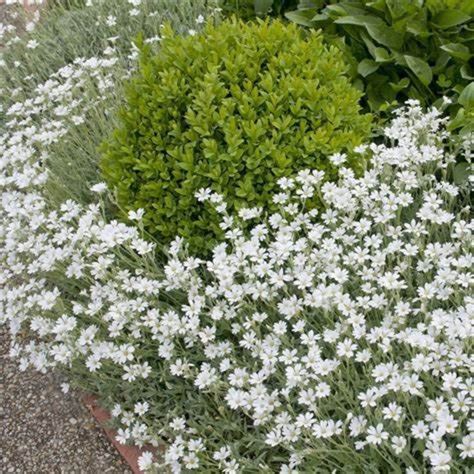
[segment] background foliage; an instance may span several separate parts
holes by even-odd
[[[145,209],[145,224],[149,231],[165,240],[171,240],[178,234],[188,239],[194,249],[209,248],[214,237],[222,234],[214,211],[198,209],[195,204],[195,192],[204,186],[224,195],[232,207],[264,205],[272,207],[270,198],[278,179],[305,167],[324,169],[332,176],[327,156],[359,145],[370,134],[370,116],[359,114],[360,92],[352,87],[346,73],[348,68],[339,49],[324,45],[321,34],[312,31],[308,36],[295,25],[284,25],[281,21],[250,23],[229,21],[219,27],[209,25],[202,35],[183,38],[167,30],[158,56],[152,56],[144,52],[139,75],[128,90],[127,107],[122,114],[123,124],[105,148],[102,169],[111,186],[117,190],[118,202],[124,210]]]
[[[439,104],[443,96],[449,97],[454,103],[450,111],[453,116],[458,114],[459,126],[468,126],[472,132],[472,126],[467,119],[472,110],[457,100],[474,79],[472,64],[474,41],[473,31],[474,25],[472,16],[473,2],[464,0],[450,1],[414,2],[410,0],[379,0],[370,2],[364,1],[352,1],[332,2],[324,7],[326,2],[313,2],[313,7],[301,7],[295,11],[286,13],[287,18],[302,25],[322,29],[355,58],[356,76],[364,92],[367,105],[373,111],[385,110],[389,104],[412,98],[420,100],[423,105]]]

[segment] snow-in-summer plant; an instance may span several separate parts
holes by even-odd
[[[83,203],[91,201],[90,185],[97,181],[99,156],[98,147],[117,125],[116,115],[124,100],[124,87],[132,70],[137,66],[138,51],[135,44],[138,33],[154,52],[160,45],[164,23],[170,24],[180,34],[194,34],[202,28],[204,21],[212,21],[219,16],[214,0],[91,0],[82,8],[73,5],[67,11],[59,4],[48,3],[48,8],[37,10],[34,15],[27,18],[26,26],[22,29],[19,21],[21,9],[11,10],[11,16],[16,16],[15,25],[0,25],[0,41],[5,47],[0,52],[0,122],[5,123],[13,118],[29,120],[36,126],[42,121],[49,125],[76,120],[75,127],[69,127],[67,136],[48,145],[48,158],[46,164],[51,173],[48,183],[48,198],[57,205],[69,197]],[[89,62],[88,73],[76,81],[78,66],[85,61]],[[17,107],[22,103],[26,105],[20,114],[5,114],[12,106]],[[111,64],[104,69],[100,63]],[[74,90],[67,92],[73,82]],[[86,110],[81,109],[86,101]]]
[[[179,238],[171,245],[166,265],[157,265],[152,242],[143,239],[140,208],[129,213],[136,228],[103,219],[100,199],[87,207],[69,200],[58,209],[50,209],[42,192],[48,177],[41,164],[45,157],[35,144],[47,148],[49,134],[14,119],[1,139],[0,309],[1,321],[9,325],[13,340],[11,355],[19,358],[20,368],[31,366],[43,371],[55,367],[69,371],[75,383],[99,394],[113,414],[119,442],[157,445],[163,441],[168,445],[163,458],[148,451],[139,459],[143,470],[161,472],[332,472],[466,472],[474,455],[472,352],[473,321],[472,274],[472,221],[463,190],[447,182],[448,166],[454,158],[446,147],[451,141],[438,110],[423,112],[414,101],[400,111],[385,132],[386,144],[358,148],[371,162],[361,178],[346,167],[343,153],[330,158],[339,168],[339,182],[324,184],[322,171],[304,170],[279,182],[281,191],[273,197],[280,210],[270,215],[255,207],[228,216],[223,198],[203,188],[196,197],[204,205],[213,205],[220,214],[227,241],[217,246],[208,261],[187,255],[185,242]],[[307,210],[304,203],[317,193],[324,204],[323,211]],[[107,188],[100,182],[92,188],[100,196]],[[24,332],[32,332],[35,337],[25,340]],[[249,234],[242,230],[254,221]]]

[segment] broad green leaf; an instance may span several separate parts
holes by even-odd
[[[444,71],[447,65],[451,59],[451,56],[446,52],[440,52],[438,55],[436,62],[432,69],[433,74],[439,74],[443,71]]]
[[[378,47],[374,49],[374,51],[375,61],[379,63],[383,62],[387,62],[391,60],[390,54],[389,53],[385,48],[381,47]]]
[[[470,59],[471,55],[470,51],[468,47],[462,44],[458,43],[450,43],[441,46],[441,49],[447,52],[453,57],[467,61]]]
[[[470,80],[474,80],[474,76],[472,72],[469,69],[468,65],[466,64],[464,64],[461,68],[460,70],[461,76],[463,79]]]
[[[461,93],[458,99],[458,103],[464,106],[466,109],[474,107],[474,82],[472,82],[468,85],[467,85]]]
[[[370,6],[372,7],[374,3],[378,3],[377,8],[383,12],[387,6],[392,20],[395,21],[402,18],[406,18],[408,14],[412,15],[412,14],[417,12],[420,8],[423,0],[380,0],[377,2],[371,2]]]
[[[450,131],[453,131],[463,127],[465,125],[466,121],[466,116],[465,109],[461,107],[456,114],[456,116],[449,121],[447,125],[447,129]]]
[[[313,26],[312,20],[318,10],[314,9],[307,9],[305,10],[298,10],[285,13],[285,17],[289,20],[295,23],[300,25],[309,27]]]
[[[271,8],[273,4],[273,0],[254,0],[254,4],[255,14],[263,16],[267,14]]]
[[[366,77],[374,72],[379,68],[379,63],[378,65],[375,61],[368,59],[363,59],[359,64],[357,70],[360,75],[364,77]]]
[[[397,93],[402,90],[409,86],[410,82],[410,80],[406,77],[402,79],[397,83],[391,82],[389,83],[392,89]]]
[[[404,59],[405,59],[408,66],[411,70],[425,86],[428,86],[432,80],[432,74],[431,67],[423,60],[419,58],[412,56],[408,55],[404,55]]]
[[[369,52],[372,56],[373,58],[377,60],[377,49],[378,49],[369,37],[365,32],[360,33],[360,37],[365,44]]]
[[[367,15],[367,9],[358,7],[357,4],[353,4],[349,2],[343,2],[338,4],[326,6],[325,10],[336,14],[346,16],[348,15],[352,16],[363,15]]]
[[[374,16],[368,15],[347,15],[349,16],[344,16],[335,20],[335,24],[343,24],[368,27],[366,26],[370,25],[378,25],[383,26],[384,22],[379,18]]]
[[[336,4],[332,5],[327,5],[323,12],[327,12],[331,17],[336,18],[339,16],[344,17],[348,15],[348,12],[344,4]]]
[[[384,24],[380,25],[372,24],[368,24],[366,27],[368,32],[371,37],[379,43],[383,45],[393,49],[398,50],[402,47],[403,43],[403,35],[397,32],[391,28]]]
[[[320,22],[328,21],[329,19],[329,17],[327,15],[323,14],[317,14],[310,20],[315,23]]]
[[[470,164],[466,162],[463,162],[456,164],[453,171],[453,177],[455,184],[460,185],[461,185],[467,182],[471,173],[471,171]]]
[[[428,38],[431,34],[429,30],[427,28],[426,22],[414,19],[408,22],[406,26],[406,30],[410,33],[417,37],[424,38]]]
[[[467,22],[473,18],[471,16],[459,10],[444,10],[435,16],[432,21],[435,25],[443,29],[447,29]]]

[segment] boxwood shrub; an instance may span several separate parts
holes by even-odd
[[[195,192],[204,186],[222,194],[233,208],[261,205],[272,207],[271,198],[278,179],[308,167],[327,171],[329,177],[335,176],[327,157],[336,152],[348,151],[350,166],[359,166],[349,151],[370,135],[371,116],[361,114],[359,104],[360,92],[352,86],[346,74],[348,68],[339,50],[325,44],[320,32],[303,32],[298,26],[275,21],[244,22],[231,18],[217,25],[208,24],[200,35],[178,36],[165,27],[159,54],[152,56],[144,44],[139,74],[132,81],[127,93],[127,105],[121,115],[121,126],[104,146],[104,154],[101,165],[105,177],[114,189],[122,212],[143,207],[145,228],[165,243],[178,235],[188,238],[193,251],[209,248],[222,233],[215,212],[196,205]]]

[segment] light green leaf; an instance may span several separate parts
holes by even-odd
[[[384,48],[382,47],[378,47],[373,50],[375,58],[375,61],[379,63],[383,62],[387,62],[391,60],[391,58],[389,52]]]
[[[412,71],[425,86],[428,86],[432,80],[432,74],[431,67],[423,60],[419,58],[413,56],[407,55],[403,55],[404,59],[405,59],[408,66]]]

